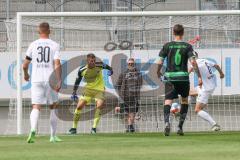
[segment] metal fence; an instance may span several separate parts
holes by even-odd
[[[7,42],[8,40],[7,35],[7,31],[4,22],[5,20],[12,19],[16,16],[16,12],[21,12],[25,11],[30,12],[44,12],[49,11],[53,12],[58,11],[94,11],[92,12],[99,11],[144,11],[175,10],[224,10],[239,9],[240,0],[180,0],[182,1],[176,0],[0,0],[0,52],[8,51]],[[234,36],[239,35],[232,32],[227,34]],[[210,46],[216,46],[220,42],[215,42],[217,43]],[[218,34],[213,31],[211,34]]]

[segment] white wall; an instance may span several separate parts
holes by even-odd
[[[236,49],[203,49],[197,50],[199,53],[199,57],[203,58],[207,58],[211,60],[215,61],[222,66],[223,71],[226,76],[223,80],[217,79],[218,85],[214,93],[215,95],[239,94],[240,92],[240,50]],[[1,90],[0,94],[0,98],[12,98],[16,96],[16,85],[15,87],[16,81],[16,56],[12,53],[0,54],[0,86]],[[147,62],[150,60],[155,61],[158,56],[158,50],[149,50],[151,51],[141,50],[140,51],[134,50],[131,54],[134,58],[138,59],[138,62]],[[91,51],[94,53],[100,58],[105,61],[111,62],[112,56],[118,54],[122,53],[128,57],[130,56],[130,52],[128,51],[104,52],[106,51]],[[90,52],[72,51],[68,51],[66,52],[62,52],[62,60],[66,61],[70,59],[79,55],[84,55]],[[67,77],[67,81],[66,79],[67,84],[73,85],[76,75],[77,69],[70,73]],[[31,84],[24,82],[23,85],[23,90],[24,90],[23,94],[26,98],[30,97],[30,90]],[[109,77],[104,77],[110,81],[106,85],[107,90],[111,92],[115,92],[111,87],[111,81]],[[218,72],[216,77],[219,77]],[[115,64],[110,64],[113,66]],[[193,83],[193,78],[191,80]]]

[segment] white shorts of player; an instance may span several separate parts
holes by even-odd
[[[49,82],[34,82],[32,83],[31,92],[31,96],[32,104],[50,104],[50,105],[58,101],[58,93],[51,88],[49,84]]]
[[[213,94],[214,90],[215,89],[207,91],[206,91],[202,89],[199,87],[197,87],[198,96],[197,97],[197,102],[205,104],[209,103],[208,102],[209,97]]]

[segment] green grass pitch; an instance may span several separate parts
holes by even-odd
[[[64,135],[60,136],[65,142],[50,144],[48,136],[42,136],[36,137],[36,142],[33,144],[26,144],[26,137],[21,136],[19,137],[0,137],[0,160],[79,160],[154,160],[240,160],[240,132],[230,132],[208,133],[204,132],[202,133],[187,133],[181,137],[173,134],[169,137],[165,137],[160,133],[148,133],[126,134],[97,134],[95,135],[85,134],[73,136],[69,135]]]

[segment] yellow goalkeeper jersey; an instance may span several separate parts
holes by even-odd
[[[112,71],[112,68],[109,66],[101,62],[98,62],[94,68],[88,68],[88,66],[87,65],[80,68],[78,72],[78,76],[75,82],[74,89],[76,91],[82,79],[86,82],[86,85],[83,87],[86,89],[88,89],[100,91],[104,91],[105,89],[105,85],[103,77],[102,72],[103,69],[107,69],[111,71]]]
[[[105,86],[103,78],[102,71],[103,67],[101,66],[97,66],[93,68],[91,68],[91,69],[86,66],[81,69],[80,76],[84,78],[83,79],[86,83],[86,85],[84,86],[86,89],[90,89],[95,90],[104,91],[105,87]]]

